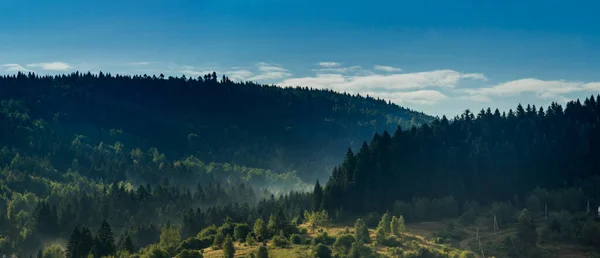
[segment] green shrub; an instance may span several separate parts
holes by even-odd
[[[335,251],[336,255],[340,255],[343,256],[347,255],[351,248],[352,248],[352,244],[356,241],[354,236],[349,234],[346,234],[338,236],[334,244],[333,245],[333,250]]]
[[[214,236],[210,236],[212,237],[207,237],[200,239],[193,237],[187,239],[181,242],[177,248],[177,252],[180,252],[184,250],[200,250],[211,246],[214,242]]]
[[[268,250],[265,246],[261,246],[257,249],[256,254],[256,258],[268,258]]]
[[[296,234],[292,234],[290,237],[290,242],[293,244],[302,244],[302,239],[300,235]]]
[[[251,230],[248,224],[237,224],[234,229],[234,237],[237,241],[244,242],[247,236],[250,232]]]
[[[218,227],[216,225],[212,225],[203,229],[197,234],[197,238],[201,239],[207,237],[214,236],[218,233],[217,232]]]
[[[277,247],[285,247],[289,246],[289,241],[283,236],[280,235],[273,237],[272,242],[273,240],[273,245]]]
[[[328,245],[332,245],[336,240],[335,238],[328,235],[327,232],[323,232],[319,234],[312,240],[312,244],[315,245],[321,244]]]
[[[308,234],[308,229],[306,228],[301,228],[300,231],[300,233],[304,235]]]
[[[312,250],[312,257],[319,258],[332,258],[332,252],[330,248],[325,245],[321,244],[317,244],[319,245],[314,246]]]
[[[216,249],[221,249],[226,237],[225,236],[225,235],[220,232],[218,232],[214,239],[213,246],[212,244],[213,249],[218,250]]]
[[[179,258],[203,258],[203,255],[197,251],[187,250],[183,250],[174,257]]]

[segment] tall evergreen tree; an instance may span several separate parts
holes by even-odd
[[[356,222],[354,228],[356,241],[358,241],[362,243],[370,243],[371,241],[369,234],[368,228],[363,220],[359,218]]]
[[[95,256],[98,257],[113,255],[116,253],[116,249],[115,244],[113,233],[111,227],[106,220],[103,220],[100,226],[100,229],[96,232],[95,245]]]
[[[322,187],[319,182],[319,180],[318,179],[314,187],[313,194],[313,211],[317,211],[321,209],[322,207],[323,195],[323,191]]]

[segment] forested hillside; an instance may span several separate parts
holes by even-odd
[[[162,226],[173,223],[186,239],[211,224],[221,225],[228,216],[238,222],[253,222],[258,218],[268,220],[269,216],[280,211],[290,219],[313,206],[309,194],[289,192],[311,189],[299,176],[311,181],[328,175],[327,167],[342,159],[344,148],[370,137],[376,132],[399,125],[407,126],[431,121],[431,117],[399,107],[381,100],[306,88],[283,88],[252,83],[234,83],[224,76],[218,81],[215,73],[196,79],[148,76],[113,76],[101,73],[97,75],[76,73],[57,76],[41,76],[20,74],[0,77],[0,254],[32,254],[54,243],[65,246],[75,226],[90,232],[108,225],[118,241],[128,236],[136,250],[158,241]]]
[[[588,195],[596,205],[599,200],[598,190],[599,177],[598,163],[600,156],[600,103],[593,95],[582,103],[578,100],[570,102],[564,107],[554,103],[546,109],[519,105],[515,111],[481,110],[477,115],[467,111],[450,121],[444,117],[432,123],[405,131],[398,129],[391,135],[386,132],[374,136],[369,144],[365,143],[355,154],[349,149],[343,163],[335,168],[325,188],[325,207],[329,209],[342,207],[346,210],[358,213],[373,211],[386,211],[396,200],[409,201],[414,197],[440,198],[446,196],[452,196],[460,202],[469,201],[488,203],[495,201],[508,201],[519,202],[536,187],[551,189],[574,186],[582,187],[565,205],[584,209],[587,201],[583,196]]]
[[[371,137],[375,132],[392,129],[399,125],[407,127],[432,121],[431,117],[376,99],[302,87],[288,88],[256,84],[251,82],[235,83],[224,76],[218,79],[216,73],[197,78],[152,76],[115,76],[101,73],[97,75],[76,73],[65,75],[40,77],[35,74],[21,74],[0,77],[2,108],[6,111],[21,114],[21,119],[41,122],[35,130],[44,132],[22,132],[18,134],[13,130],[14,126],[4,121],[0,141],[6,146],[14,146],[22,150],[22,138],[35,137],[40,153],[53,152],[58,146],[48,146],[56,141],[71,143],[78,134],[94,144],[119,142],[128,148],[140,148],[144,150],[155,147],[171,159],[192,155],[205,162],[222,162],[273,170],[280,173],[296,170],[302,178],[312,182],[318,177],[326,179],[330,167],[341,161],[340,153],[349,146],[354,146]],[[55,163],[62,166],[71,162],[69,158]]]

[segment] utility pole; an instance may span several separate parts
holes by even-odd
[[[479,244],[481,252],[481,256],[484,258],[485,258],[485,257],[482,245],[480,240],[479,239]]]
[[[588,200],[586,209],[586,213],[589,214],[590,212],[590,203],[588,198]]]
[[[479,241],[478,233],[478,229],[477,227],[476,234],[476,241]]]
[[[493,229],[494,227],[494,232],[498,230],[499,229],[498,226],[496,216],[494,213],[494,220],[493,224],[494,222]]]

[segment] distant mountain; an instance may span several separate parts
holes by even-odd
[[[97,75],[77,73],[55,76],[42,76],[20,73],[16,75],[0,77],[0,98],[3,111],[0,140],[5,145],[32,155],[47,155],[76,140],[96,145],[102,142],[113,145],[117,142],[127,151],[138,148],[144,151],[154,148],[173,160],[192,155],[205,162],[224,162],[272,170],[279,173],[296,170],[299,177],[312,182],[318,177],[326,179],[331,166],[340,162],[344,158],[340,155],[348,146],[357,147],[376,132],[394,129],[398,126],[405,128],[433,121],[433,117],[373,98],[308,88],[284,88],[247,82],[236,84],[223,75],[219,80],[215,73],[198,78],[150,76],[115,76],[101,73]],[[50,155],[54,166],[65,169],[71,166],[72,156]],[[24,121],[30,121],[34,128],[23,128]],[[114,175],[116,179],[121,180],[123,176]]]

